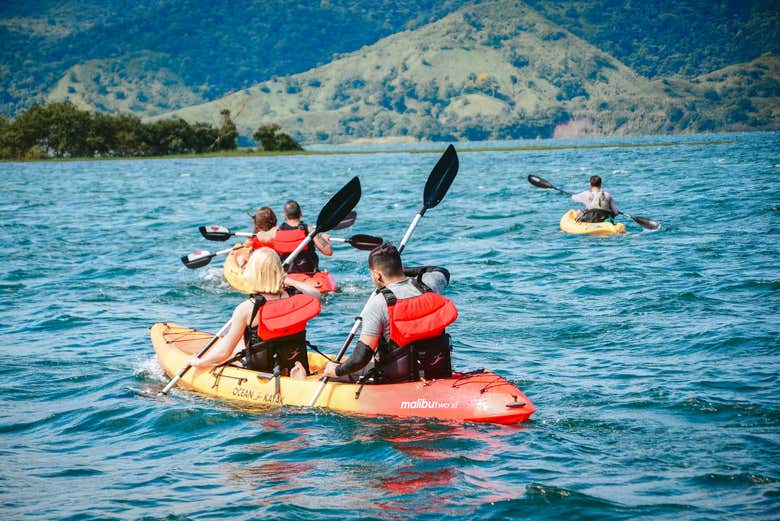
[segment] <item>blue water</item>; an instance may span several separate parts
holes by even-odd
[[[153,396],[167,382],[153,358],[147,327],[158,321],[171,321],[214,331],[242,298],[223,282],[218,261],[196,272],[184,268],[178,257],[196,249],[225,247],[200,238],[196,226],[213,223],[240,229],[249,225],[244,211],[297,198],[312,222],[328,197],[353,175],[360,175],[364,192],[355,226],[342,234],[367,233],[398,241],[421,204],[423,184],[439,153],[0,164],[0,335],[0,519],[219,519],[308,518],[440,519],[444,515],[473,519],[779,519],[780,511],[780,133],[673,138],[680,146],[461,153],[460,172],[444,201],[425,215],[404,253],[407,264],[433,263],[449,267],[454,277],[448,293],[462,313],[452,330],[456,345],[454,364],[458,369],[490,368],[513,380],[539,408],[530,422],[510,427],[353,417],[317,410],[287,408],[250,412],[178,389],[162,400]],[[585,189],[589,175],[600,174],[622,210],[662,220],[662,230],[648,234],[629,220],[627,235],[602,238],[562,235],[558,218],[571,206],[563,195],[530,187],[526,175],[537,174],[568,190]],[[363,252],[339,246],[335,257],[322,261],[343,286],[310,326],[310,337],[320,346],[336,352],[371,289]],[[686,145],[691,139],[726,139],[728,144]]]

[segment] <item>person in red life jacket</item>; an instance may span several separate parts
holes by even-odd
[[[274,237],[274,248],[280,255],[283,261],[301,242],[311,232],[311,228],[301,221],[303,214],[298,203],[293,200],[288,200],[284,207],[284,222],[279,225]],[[328,235],[323,233],[315,236],[312,241],[296,258],[293,264],[288,271],[292,273],[313,273],[319,270],[319,260],[316,249],[326,256],[330,256],[334,253]]]
[[[320,292],[310,285],[285,277],[278,253],[264,246],[252,253],[244,271],[244,277],[253,291],[252,295],[234,309],[229,330],[202,358],[191,357],[188,362],[195,367],[209,367],[228,363],[241,358],[248,369],[265,372],[278,371],[296,378],[305,378],[309,371],[305,333],[306,323],[320,312]]]
[[[450,336],[445,333],[445,328],[456,320],[458,313],[453,303],[439,294],[449,284],[449,273],[446,269],[435,267],[412,268],[404,270],[398,249],[390,243],[384,243],[369,253],[368,263],[372,279],[377,290],[367,303],[362,313],[362,330],[356,347],[348,359],[340,364],[328,362],[323,375],[335,378],[351,375],[372,378],[375,383],[419,380],[421,370],[426,380],[452,377]],[[375,355],[379,355],[372,368],[370,364]]]
[[[243,246],[252,249],[239,252],[236,257],[236,261],[239,266],[243,267],[246,263],[252,250],[258,249],[262,247],[273,247],[273,238],[276,231],[277,219],[276,215],[270,207],[265,206],[258,209],[253,217],[254,227],[253,232],[255,235],[247,239]]]

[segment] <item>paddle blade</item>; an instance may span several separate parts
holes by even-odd
[[[196,251],[182,257],[181,256],[181,260],[187,268],[191,269],[195,269],[203,267],[209,264],[211,260],[215,255],[207,251]]]
[[[223,242],[228,240],[233,235],[230,230],[222,226],[213,225],[209,226],[200,226],[199,230],[202,236],[208,240],[214,241],[218,241]]]
[[[426,183],[424,191],[423,207],[427,210],[433,208],[440,203],[450,187],[459,169],[459,160],[454,146],[450,144],[445,151],[431,172]]]
[[[645,229],[650,230],[655,230],[659,229],[661,225],[660,222],[655,220],[644,217],[638,216],[632,216],[631,218],[637,223]]]
[[[359,179],[356,175],[334,195],[322,209],[318,216],[316,226],[316,232],[321,233],[331,230],[347,217],[360,200],[361,194],[361,187]]]
[[[336,230],[346,229],[350,227],[354,224],[357,215],[354,210],[348,213],[346,217],[342,220],[335,226],[331,229]]]
[[[528,175],[528,181],[533,185],[540,188],[547,189],[551,189],[556,188],[552,184],[545,179],[535,175]]]
[[[384,242],[382,238],[368,235],[359,234],[353,236],[345,241],[358,250],[370,251],[381,245]]]

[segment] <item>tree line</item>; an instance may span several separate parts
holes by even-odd
[[[238,132],[228,110],[222,110],[222,125],[218,128],[206,123],[189,123],[180,119],[160,120],[145,124],[136,116],[125,114],[112,115],[103,113],[81,110],[68,102],[57,102],[45,106],[35,104],[11,121],[0,115],[0,160],[91,157],[129,157],[162,156],[174,154],[196,154],[237,149]],[[266,125],[258,129],[255,136],[265,150],[301,150],[301,146],[285,134],[275,132],[280,128],[276,125]]]

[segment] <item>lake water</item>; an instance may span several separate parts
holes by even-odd
[[[356,224],[340,236],[364,232],[398,242],[421,204],[423,185],[444,146],[434,154],[398,153],[310,156],[0,164],[0,242],[3,254],[0,275],[0,517],[4,519],[216,519],[305,518],[439,519],[445,515],[471,519],[779,519],[780,503],[780,133],[667,138],[628,138],[573,143],[679,143],[673,146],[494,152],[460,150],[460,172],[444,201],[425,215],[404,252],[405,263],[446,265],[454,277],[447,294],[461,310],[451,330],[455,342],[454,365],[461,370],[485,367],[504,375],[524,391],[539,409],[529,422],[510,427],[345,416],[321,410],[281,408],[258,414],[178,389],[162,400],[153,396],[166,382],[154,358],[147,330],[155,322],[168,320],[214,332],[242,297],[223,282],[218,261],[196,272],[183,267],[178,257],[194,250],[224,248],[199,237],[197,226],[217,223],[241,230],[250,226],[245,211],[267,204],[279,209],[287,198],[298,198],[311,222],[329,197],[355,174],[364,186]],[[528,174],[537,174],[570,191],[586,190],[589,175],[601,174],[621,210],[661,220],[663,229],[650,234],[626,219],[627,235],[602,238],[565,235],[557,229],[560,217],[572,205],[563,194],[534,188],[525,181]],[[365,253],[339,245],[334,256],[322,261],[342,286],[311,324],[309,337],[322,348],[336,352],[371,289]],[[684,144],[694,140],[726,140],[720,144]]]

